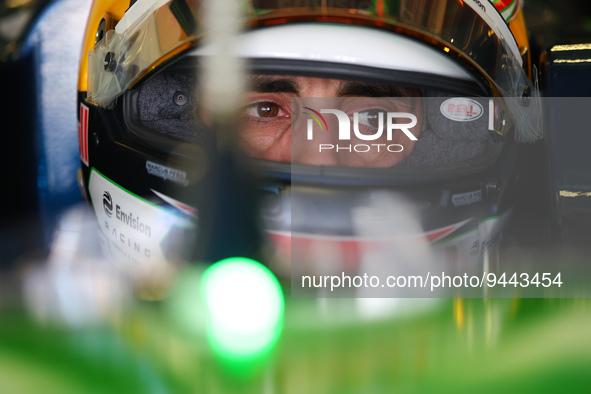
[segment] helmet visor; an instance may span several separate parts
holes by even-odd
[[[522,140],[535,140],[539,134],[540,111],[537,102],[537,87],[533,85],[524,72],[520,51],[508,27],[493,5],[479,1],[437,0],[402,0],[394,2],[358,0],[327,0],[323,1],[279,0],[252,0],[244,4],[249,27],[271,26],[279,24],[314,22],[362,25],[391,31],[398,34],[417,39],[454,58],[471,70],[490,88],[490,96],[519,97],[528,94],[527,105],[504,105],[516,124]],[[166,3],[156,2],[132,21],[127,20],[127,14],[114,29],[107,32],[104,38],[89,53],[89,100],[102,107],[112,107],[116,98],[155,67],[198,42],[201,37],[199,18],[200,12],[197,2],[174,0]],[[500,134],[508,132],[497,130]]]

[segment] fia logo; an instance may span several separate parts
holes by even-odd
[[[106,190],[103,195],[103,207],[106,214],[109,218],[112,216],[113,206],[112,199],[110,193]]]

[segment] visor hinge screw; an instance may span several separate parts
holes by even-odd
[[[104,60],[104,70],[107,71],[113,72],[115,70],[116,66],[116,62],[114,54],[111,52],[107,52],[107,53]]]

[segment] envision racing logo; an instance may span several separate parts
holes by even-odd
[[[120,205],[115,204],[115,217],[118,221],[135,230],[151,238],[151,226],[143,222],[139,216],[135,215],[131,212],[122,210]],[[108,191],[105,191],[103,195],[103,206],[105,213],[109,219],[112,218],[113,210],[114,206],[111,195]],[[112,227],[113,222],[105,222],[106,229],[110,231],[110,227]]]
[[[112,199],[110,193],[106,190],[103,195],[103,207],[106,214],[109,218],[112,216],[113,206]]]
[[[351,122],[353,125],[353,133],[356,139],[363,141],[375,141],[379,139],[384,142],[384,133],[386,141],[391,142],[396,131],[401,131],[410,140],[415,141],[418,139],[408,130],[417,125],[417,120],[416,116],[410,113],[402,112],[374,112],[368,117],[368,111],[364,112],[354,112],[352,120],[348,114],[343,111],[334,109],[321,109],[320,112],[308,107],[302,107],[312,112],[302,112],[312,118],[307,120],[307,140],[314,140],[314,120],[318,125],[323,133],[324,130],[323,125],[328,129],[327,122],[321,114],[332,114],[336,116],[338,123],[338,141],[350,141],[352,136],[351,129]],[[361,153],[368,152],[373,149],[377,149],[378,153],[380,149],[392,152],[400,152],[405,148],[400,144],[388,144],[382,143],[345,145],[321,143],[319,146],[319,152],[326,150],[336,150],[337,152],[341,150],[353,151]],[[363,134],[360,130],[360,119],[365,126]],[[371,117],[372,124],[368,126],[367,119]],[[367,129],[374,132],[368,134]],[[384,123],[384,116],[386,119]]]

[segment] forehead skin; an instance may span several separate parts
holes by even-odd
[[[406,88],[382,84],[334,79],[293,76],[252,75],[248,77],[247,85],[250,91],[261,93],[275,93],[279,92],[290,93],[300,97],[415,97],[420,96],[420,92],[416,89]]]

